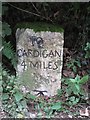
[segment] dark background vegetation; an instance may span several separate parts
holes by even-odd
[[[6,40],[7,42],[10,41],[14,48],[15,50],[16,48],[16,44],[15,33],[16,29],[15,28],[17,24],[17,23],[28,22],[46,22],[52,24],[57,24],[61,26],[64,30],[64,48],[74,49],[75,50],[80,50],[84,45],[85,47],[85,43],[90,41],[90,3],[71,3],[73,2],[67,3],[63,2],[57,3],[58,2],[53,3],[52,1],[52,3],[46,2],[48,3],[37,2],[33,3],[29,2],[21,3],[17,2],[19,3],[5,3],[4,6],[8,6],[8,9],[4,15],[2,20],[8,23],[10,26],[12,30],[12,34],[10,36],[6,37]],[[8,60],[4,55],[3,60],[4,65],[9,67],[10,70],[11,68],[14,72],[15,73],[13,66],[11,65],[9,60]]]

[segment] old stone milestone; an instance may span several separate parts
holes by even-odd
[[[56,95],[57,91],[57,89],[60,89],[61,87],[61,80],[60,82],[62,72],[63,56],[63,42],[64,44],[63,36],[63,32],[39,31],[34,31],[34,29],[26,28],[28,29],[23,29],[18,28],[16,32],[17,46],[18,65],[17,66],[17,73],[20,79],[19,79],[23,86],[27,86],[26,87],[31,93],[35,95],[39,93],[40,92],[44,95],[52,96]]]

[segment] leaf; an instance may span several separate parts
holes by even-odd
[[[78,74],[75,78],[76,81],[79,81],[80,80],[80,76]]]
[[[7,76],[7,72],[4,70],[3,69],[2,74],[3,76]]]
[[[17,91],[14,95],[17,102],[19,102],[23,97],[22,93],[18,92]]]
[[[29,94],[28,93],[27,98],[34,100],[36,99],[36,96],[32,95],[33,94]]]
[[[75,73],[77,72],[76,66],[72,66],[74,67],[72,68]]]
[[[43,111],[48,113],[49,112],[49,108],[47,107],[46,107],[43,109],[45,110]]]
[[[13,57],[14,57],[13,50],[11,45],[9,41],[7,44],[4,40],[3,43],[4,47],[3,51],[2,51],[5,56],[10,59]]]
[[[76,98],[75,102],[76,101],[77,104],[79,102],[80,98]]]
[[[23,107],[24,108],[28,107],[27,106],[26,100],[22,100],[24,101],[21,101],[21,103]]]
[[[68,71],[67,70],[63,70],[63,75],[66,77],[68,77]]]
[[[2,100],[7,100],[9,97],[10,96],[6,93],[3,93],[2,96]]]
[[[90,58],[90,52],[87,51],[85,57],[86,58]]]
[[[61,107],[61,102],[56,102],[58,103],[54,103],[52,107],[50,108],[54,110],[59,110]]]
[[[70,105],[74,105],[78,103],[80,99],[81,98],[75,98],[75,96],[73,96],[68,99],[70,100],[69,103]]]
[[[79,82],[80,84],[84,84],[88,81],[89,77],[88,75],[84,76]]]
[[[71,78],[70,80],[73,84],[74,82],[75,84],[76,80]]]
[[[57,92],[58,96],[62,96],[62,89],[58,89]]]
[[[73,86],[72,90],[75,95],[77,95],[81,92],[77,90],[76,83],[75,86]]]
[[[2,28],[2,37],[5,37],[7,34],[7,36],[11,34],[11,29],[9,24],[4,22],[3,21]]]
[[[81,63],[78,61],[76,61],[78,67],[81,67]]]
[[[74,101],[75,99],[75,97],[73,96],[69,98],[70,101]]]
[[[4,50],[3,48],[2,53],[9,59],[11,59],[11,62],[14,67],[17,65],[17,61],[16,54],[13,48],[13,47],[9,41],[8,43],[3,39],[2,43],[4,47]]]
[[[21,103],[19,103],[18,106],[19,111],[22,111],[23,109],[23,107]]]
[[[75,88],[76,88],[79,93],[80,91],[80,85],[79,84],[75,84]]]

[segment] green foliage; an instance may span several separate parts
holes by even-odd
[[[18,91],[19,92],[17,92],[14,94],[16,102],[17,101],[18,102],[23,99],[23,97],[22,93]]]
[[[57,111],[61,110],[62,107],[61,102],[55,102],[57,103],[53,103],[53,105],[51,107],[52,110],[56,110]]]
[[[86,46],[84,49],[86,53],[85,56],[85,58],[90,58],[90,43],[88,42],[87,41]]]
[[[2,94],[2,104],[3,108],[7,113],[8,111],[8,114],[12,117],[20,117],[20,114],[22,117],[26,117],[25,116],[27,112],[27,101],[24,95],[21,91],[19,87],[20,85],[18,81],[18,77],[17,79],[16,77],[11,75],[11,76],[5,71],[7,70],[2,70],[2,74],[1,75],[3,76],[2,83],[2,89],[3,87]]]
[[[68,105],[69,107],[73,107],[73,106],[82,102],[83,100],[86,101],[86,97],[87,97],[85,89],[83,89],[82,85],[86,84],[89,79],[89,75],[86,75],[81,78],[78,74],[75,78],[66,78],[62,79],[62,81],[65,87],[61,89],[60,88],[57,92],[57,94],[59,98],[63,98],[65,94],[65,98],[66,100],[62,103]]]
[[[79,96],[77,99],[75,96],[72,96],[68,98],[68,102],[69,106],[72,106],[77,104],[77,102],[78,104],[80,100]]]
[[[40,119],[43,115],[43,111],[46,118],[50,118],[54,116],[54,112],[57,111],[57,112],[62,111],[64,110],[62,104],[62,102],[53,102],[51,99],[51,102],[47,102],[41,99],[39,99],[39,103],[40,104],[36,105],[36,109],[38,109],[38,116]],[[41,111],[42,111],[42,112],[41,113]]]
[[[85,76],[80,79],[80,76],[77,75],[74,79],[71,78],[66,81],[66,83],[68,86],[66,91],[67,91],[69,97],[71,94],[77,95],[81,95],[82,94],[82,90],[81,85],[86,83],[88,81],[88,77],[90,76],[87,75]]]
[[[29,93],[26,95],[27,99],[35,100],[36,98],[37,97],[33,95]]]
[[[60,98],[61,97],[63,93],[63,89],[59,89],[57,90],[57,94]]]
[[[16,54],[10,42],[7,43],[7,42],[3,40],[2,43],[4,47],[3,51],[2,49],[2,54],[6,56],[10,61],[11,59],[11,63],[14,67],[15,69],[17,64],[17,59]]]
[[[84,76],[81,78],[79,78],[81,77],[77,75],[74,79],[70,78],[71,79],[66,79],[65,83],[67,86],[66,90],[66,94],[69,105],[73,105],[77,104],[80,100],[80,98],[81,100],[83,95],[84,97],[85,92],[82,88],[82,85],[86,83],[88,81],[89,77],[88,75]]]
[[[2,92],[2,98],[1,96],[2,102],[2,106],[5,111],[12,117],[18,118],[16,117],[23,118],[27,113],[27,104],[26,100],[27,101],[24,95],[21,91],[19,87],[20,85],[18,81],[18,78],[16,76],[10,75],[9,74],[5,69],[1,68],[0,75],[0,80],[1,80],[2,77],[2,81],[0,81],[0,87],[1,88],[3,89],[0,89],[0,93]],[[16,55],[16,54],[10,42],[7,43],[6,40],[7,42],[6,37],[10,35],[11,35],[12,31],[9,24],[5,22],[3,22],[2,25],[2,43],[3,47],[2,54],[8,58],[10,61],[11,59],[11,63],[14,67],[15,69],[16,67],[17,62]],[[8,9],[5,5],[5,8],[3,5],[3,16],[6,10],[7,11]]]
[[[81,67],[81,64],[79,60],[71,59],[72,60],[67,63],[67,67],[72,69],[76,74],[77,71],[77,67]]]
[[[80,79],[79,84],[84,84],[88,81],[89,77],[87,74],[86,76],[84,76]]]

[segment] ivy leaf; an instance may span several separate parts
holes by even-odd
[[[61,107],[61,102],[57,102],[56,104],[55,102],[51,108],[53,110],[59,110]]]
[[[14,95],[17,102],[19,102],[23,97],[22,93],[18,92],[17,91]]]

